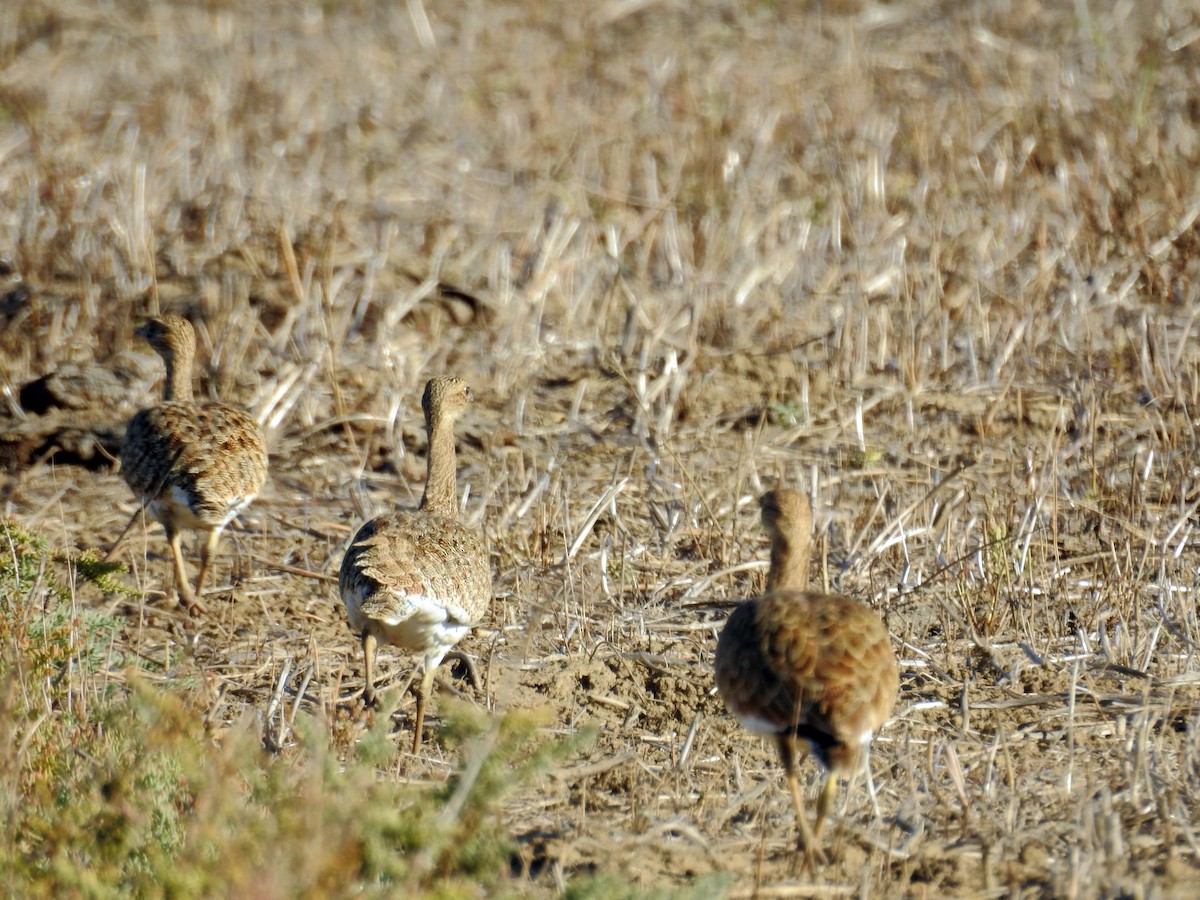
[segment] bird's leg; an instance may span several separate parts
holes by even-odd
[[[361,640],[364,656],[364,678],[365,682],[363,694],[364,702],[369,706],[374,706],[377,700],[374,682],[374,662],[377,640],[374,634],[364,629]]]
[[[120,548],[125,538],[132,527],[144,511],[144,506],[139,505],[138,509],[134,512],[120,534],[105,555],[100,561],[102,565],[110,562],[113,557]]]
[[[874,814],[876,818],[882,818],[882,813],[878,801],[871,771],[870,756],[870,746],[868,745],[863,756],[862,768],[864,773],[868,794],[871,801]],[[848,790],[853,790],[853,780],[850,787]]]
[[[473,659],[463,651],[452,649],[446,654],[446,658],[452,658],[462,662],[466,669],[470,682],[474,688],[478,689],[482,688],[482,684],[477,668]]]
[[[823,827],[824,821],[837,793],[838,779],[836,772],[830,769],[826,776],[826,782],[818,799],[816,820],[814,830],[814,834],[819,837]]]
[[[214,528],[209,531],[201,552],[200,564],[195,586],[195,595],[199,596],[208,570],[211,558],[217,546],[220,536],[220,529]]]
[[[121,545],[124,539],[138,517],[146,511],[146,504],[152,497],[158,497],[174,468],[176,463],[182,454],[184,447],[181,446],[175,451],[168,466],[164,468],[160,476],[155,482],[151,490],[145,494],[143,500],[105,556],[100,563],[108,563]],[[172,529],[167,528],[169,538]]]
[[[168,528],[168,540],[173,557],[176,586],[180,600],[190,613],[204,613],[204,607],[199,602],[190,584],[183,558],[181,543],[182,537],[181,532],[174,528]]]
[[[777,735],[777,746],[780,758],[785,771],[785,776],[795,807],[801,848],[804,852],[806,863],[818,862],[823,864],[827,861],[818,843],[817,836],[810,827],[806,816],[804,800],[797,776],[795,761],[795,736],[789,733]]]
[[[421,741],[426,703],[432,688],[436,666],[430,664],[430,660],[426,659],[422,676],[418,691],[416,716],[415,720],[413,748],[414,754],[418,751]]]

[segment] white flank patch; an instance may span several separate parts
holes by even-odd
[[[779,733],[779,729],[774,725],[751,714],[736,713],[737,717],[744,727],[752,732],[764,735],[774,735]]]
[[[151,516],[160,521],[170,521],[177,529],[207,529],[215,527],[220,531],[234,518],[252,502],[256,494],[233,498],[229,503],[226,511],[216,523],[202,521],[192,510],[187,492],[176,484],[148,504],[147,509]]]
[[[470,632],[470,626],[463,621],[465,615],[458,606],[423,594],[416,594],[398,598],[396,615],[371,619],[380,627],[377,632],[382,640],[400,648],[423,653],[435,647],[447,651]],[[353,591],[345,598],[350,626],[357,631],[363,630],[368,624],[361,611],[362,604],[370,595],[370,590]]]

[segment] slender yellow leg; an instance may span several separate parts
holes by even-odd
[[[102,564],[108,564],[121,546],[126,536],[134,524],[144,511],[144,507],[139,505],[139,508],[132,515],[124,528],[100,562]]]
[[[204,608],[199,602],[190,584],[183,558],[181,543],[182,535],[178,530],[168,529],[168,539],[173,557],[176,587],[181,601],[190,612],[197,613],[204,613]]]
[[[786,780],[796,809],[797,823],[800,834],[800,844],[807,861],[825,862],[826,858],[818,843],[817,836],[810,827],[806,816],[803,796],[797,777],[795,761],[795,736],[788,734],[777,735],[777,746],[780,758],[784,768]]]
[[[368,631],[364,631],[361,639],[364,656],[364,673],[365,683],[363,695],[366,705],[375,705],[376,699],[374,680],[374,662],[377,640],[374,634]]]
[[[432,689],[436,667],[429,664],[429,660],[425,660],[424,669],[418,692],[413,749],[414,754],[418,751],[421,741],[426,703]]]
[[[462,662],[467,670],[468,677],[471,682],[472,686],[478,689],[482,687],[482,683],[474,660],[464,652],[459,650],[449,650],[446,655],[445,659],[456,659]]]
[[[836,772],[828,771],[826,781],[818,800],[817,811],[814,833],[819,839],[824,822],[829,810],[832,806],[837,793],[838,781]]]
[[[201,552],[200,564],[195,586],[195,593],[197,597],[201,594],[202,586],[208,571],[211,558],[215,551],[220,537],[220,529],[213,529],[209,531]]]

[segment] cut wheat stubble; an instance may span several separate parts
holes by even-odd
[[[146,511],[164,526],[173,557],[176,585],[180,599],[191,613],[204,612],[199,597],[223,528],[253,501],[265,483],[268,469],[268,456],[262,429],[254,418],[240,409],[218,402],[194,402],[191,381],[196,338],[191,324],[181,317],[150,318],[136,330],[163,359],[166,369],[163,403],[137,412],[127,425],[120,456],[122,475]],[[182,556],[181,531],[192,530],[206,533],[194,589],[190,583]]]
[[[717,686],[728,708],[750,731],[774,737],[795,807],[801,847],[809,860],[825,861],[818,839],[836,792],[838,776],[855,774],[871,739],[892,713],[899,689],[898,664],[885,627],[875,611],[848,597],[808,589],[812,518],[808,497],[790,489],[765,493],[760,500],[763,524],[771,539],[771,562],[765,594],[745,602],[732,613],[719,638],[715,669]],[[815,825],[810,828],[796,771],[796,744],[802,738],[828,775],[818,800]]]
[[[361,636],[365,670],[364,700],[375,704],[374,659],[378,641],[423,655],[423,673],[418,689],[412,751],[419,750],[427,701],[433,685],[434,673],[449,651],[481,620],[491,600],[492,584],[489,558],[481,535],[457,521],[455,422],[473,399],[469,387],[458,377],[440,377],[429,380],[421,400],[428,434],[427,478],[421,504],[416,511],[400,510],[374,518],[359,529],[340,566],[339,587],[351,628]]]

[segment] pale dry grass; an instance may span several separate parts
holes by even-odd
[[[540,787],[510,799],[506,818],[522,849],[516,887],[550,892],[586,871],[622,877],[642,888],[728,871],[734,893],[806,891],[792,867],[789,807],[769,751],[729,722],[711,688],[711,655],[730,602],[760,586],[766,560],[751,501],[778,477],[816,485],[821,585],[867,599],[885,615],[903,665],[902,700],[872,752],[881,816],[858,791],[842,813],[841,860],[816,876],[828,890],[941,895],[1183,893],[1200,868],[1196,585],[1197,213],[1196,13],[1185,3],[602,4],[586,11],[529,4],[63,3],[6,4],[0,12],[0,253],[11,270],[0,306],[0,379],[14,423],[18,386],[66,361],[105,361],[126,348],[138,315],[184,311],[198,324],[202,391],[252,409],[269,432],[273,478],[217,564],[235,602],[217,602],[199,651],[181,664],[169,633],[126,603],[129,648],[217,688],[206,719],[217,730],[254,709],[273,748],[288,748],[296,712],[320,712],[342,746],[360,733],[337,709],[361,675],[330,584],[353,526],[391,502],[416,502],[424,450],[416,398],[429,374],[461,373],[480,397],[459,442],[468,523],[484,525],[495,557],[497,604],[470,648],[485,658],[489,708],[550,704],[556,730],[599,724],[598,744]],[[4,509],[63,546],[103,546],[132,507],[118,476],[39,464],[3,476]],[[151,530],[130,556],[135,586],[160,589],[161,537]],[[454,759],[437,753],[404,763],[406,777],[444,777]],[[395,656],[380,672],[404,677],[411,662]]]

